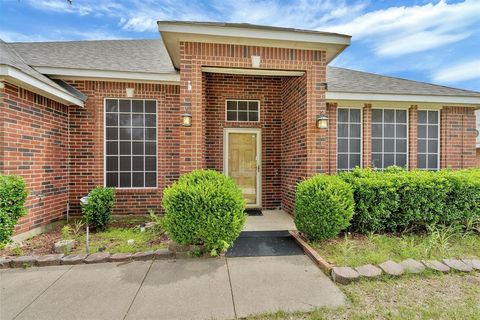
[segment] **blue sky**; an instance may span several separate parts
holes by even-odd
[[[333,61],[332,65],[480,91],[480,0],[452,1],[395,1],[381,0],[359,1],[311,0],[286,1],[276,0],[234,0],[185,1],[181,0],[73,0],[73,5],[68,5],[66,0],[0,0],[0,38],[6,41],[35,41],[158,38],[156,20],[188,20],[242,22],[338,32],[352,35],[352,45],[341,55]]]

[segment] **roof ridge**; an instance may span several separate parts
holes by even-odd
[[[107,39],[101,40],[103,39],[89,40],[63,40],[41,41],[37,41],[29,42],[25,41],[21,42],[6,42],[4,43],[11,44],[37,44],[58,43],[82,43],[103,42],[113,42],[128,41],[132,42],[137,41],[161,41],[161,39],[158,39],[150,38],[148,39]]]
[[[405,81],[412,82],[429,85],[432,86],[441,87],[454,90],[463,91],[469,93],[473,93],[480,94],[480,92],[478,91],[470,90],[459,88],[453,87],[437,84],[435,84],[423,81],[413,80],[394,76],[384,75],[376,73],[369,72],[352,69],[340,67],[330,66],[327,67],[329,68],[333,68],[346,70],[355,72],[360,73],[368,74],[377,76],[382,77]],[[328,78],[327,81],[328,83]]]

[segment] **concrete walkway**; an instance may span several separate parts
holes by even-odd
[[[309,311],[321,306],[336,307],[345,304],[345,295],[305,256],[278,256],[272,257],[189,259],[162,261],[131,262],[124,264],[107,263],[103,264],[0,270],[0,319],[66,319],[70,320],[79,319],[232,319],[244,317],[248,315],[282,310],[289,311]]]
[[[293,220],[293,217],[284,211],[282,210],[262,210],[262,216],[248,216],[243,231],[266,231],[289,230],[297,230]]]

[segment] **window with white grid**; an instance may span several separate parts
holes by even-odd
[[[350,170],[358,166],[359,168],[361,165],[362,145],[362,130],[361,109],[345,108],[337,108],[337,171],[341,171]]]
[[[417,168],[428,170],[439,170],[439,165],[439,114],[439,110],[418,110],[417,115]]]
[[[259,101],[249,100],[226,100],[226,121],[237,121],[254,122],[258,122],[260,117],[259,116],[260,111],[259,108]]]
[[[394,165],[407,168],[408,148],[407,123],[407,110],[391,109],[372,109],[372,166],[375,168],[382,169]]]
[[[157,183],[157,105],[156,100],[105,99],[105,184],[107,187],[126,188],[145,188],[156,187]]]

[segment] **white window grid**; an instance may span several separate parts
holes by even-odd
[[[227,99],[225,102],[225,121],[228,122],[260,122],[260,101],[258,100],[252,100],[232,99]],[[247,111],[246,109],[247,116],[247,120],[238,120],[239,117],[239,112],[246,112],[243,110],[239,110],[238,106],[240,102],[246,102],[247,104]],[[228,103],[231,102],[235,102],[236,110],[229,110],[231,111],[235,111],[236,113],[236,118],[237,120],[228,120]],[[255,102],[257,105],[257,110],[250,110],[250,102]],[[257,120],[250,120],[250,115],[253,114],[257,114]]]
[[[419,152],[417,149],[417,168],[423,170],[439,170],[440,166],[440,110],[418,110],[417,113],[423,112],[427,112],[427,123],[420,123],[418,120],[419,118],[417,114],[417,141],[425,141],[425,145],[426,147],[425,152]],[[426,164],[425,168],[418,167],[418,155],[426,155]],[[434,127],[437,126],[437,138],[429,138],[428,135],[430,127]],[[437,155],[436,167],[429,167],[429,155]],[[418,134],[420,126],[426,126],[426,137],[422,138],[418,137]],[[429,147],[430,141],[436,141],[437,145],[436,152],[429,152]],[[437,124],[430,123],[430,113],[435,113],[433,112],[437,113]]]
[[[350,162],[350,155],[359,155],[360,159],[360,163],[359,164],[361,168],[363,166],[362,161],[363,147],[362,143],[363,139],[363,125],[362,127],[363,119],[362,108],[350,108],[346,107],[344,108],[337,108],[337,168],[337,172],[344,171],[349,171],[353,169]],[[350,124],[360,124],[360,137],[358,138],[356,137],[352,139],[350,129]],[[347,167],[345,170],[344,168],[340,169],[338,167],[338,155],[342,154],[347,155]],[[360,140],[360,152],[351,152],[350,147],[350,140]],[[338,149],[338,143],[339,139],[347,140],[348,152],[340,152]],[[359,122],[350,122],[351,117],[350,114],[351,110],[359,110],[360,114],[360,118]],[[348,129],[347,137],[339,137],[339,124],[346,124]],[[348,110],[348,122],[339,121],[339,110]]]
[[[409,139],[409,132],[408,134],[409,126],[409,113],[407,109],[393,108],[372,108],[372,131],[371,142],[372,166],[376,169],[385,169],[385,154],[394,154],[394,164],[392,165],[397,165],[397,155],[404,155],[406,160],[405,168],[408,169],[409,145],[408,141]],[[397,138],[397,125],[399,124],[406,125],[406,138]],[[382,140],[382,152],[373,152],[373,139]],[[373,136],[373,124],[382,125],[382,137]],[[382,122],[377,122],[373,121],[373,110],[382,110]],[[385,122],[385,110],[394,110],[394,118],[393,122]],[[385,137],[385,125],[393,125],[394,131],[393,137]],[[397,140],[405,140],[406,144],[405,152],[401,152],[397,151]],[[393,151],[385,152],[385,140],[391,140],[394,139]],[[376,166],[373,162],[373,154],[377,154],[381,155],[382,162],[381,166]],[[397,122],[397,111],[405,111],[405,122]]]
[[[107,186],[107,174],[113,173],[117,174],[117,184],[116,189],[142,189],[155,188],[157,187],[158,175],[157,155],[158,151],[158,132],[157,101],[152,99],[136,99],[114,98],[105,98],[104,101],[104,185]],[[144,136],[143,140],[134,140],[132,132],[130,134],[130,139],[120,139],[120,128],[129,128],[131,129],[138,128],[144,129]],[[131,115],[143,115],[143,126],[133,126],[132,116],[130,122],[130,126],[120,126],[120,114]],[[114,156],[118,157],[117,170],[107,171],[107,156]],[[143,157],[143,170],[135,171],[133,169],[133,161],[134,157]],[[107,155],[107,142],[117,142],[118,154]],[[106,112],[107,100],[117,100],[118,111],[114,112]],[[130,187],[124,187],[120,186],[120,174],[130,174]],[[117,114],[117,126],[108,126],[106,120],[107,114]],[[133,187],[133,175],[143,173],[143,186],[137,186]],[[133,142],[143,142],[143,154],[133,154]],[[121,155],[121,142],[130,142],[130,155]],[[121,157],[130,157],[130,170],[121,170]],[[107,140],[107,128],[117,128],[117,139]],[[146,170],[146,157],[154,157],[155,171]],[[133,112],[132,101],[142,101],[143,112]],[[155,126],[145,126],[145,115],[155,115]],[[145,111],[145,101],[151,101],[155,102],[155,113]],[[120,101],[130,101],[130,112],[120,111]],[[155,129],[155,139],[146,139],[145,134],[145,129]],[[145,147],[145,143],[150,143],[154,143],[154,154],[146,154]],[[154,186],[145,186],[147,177],[147,175],[155,175]]]

